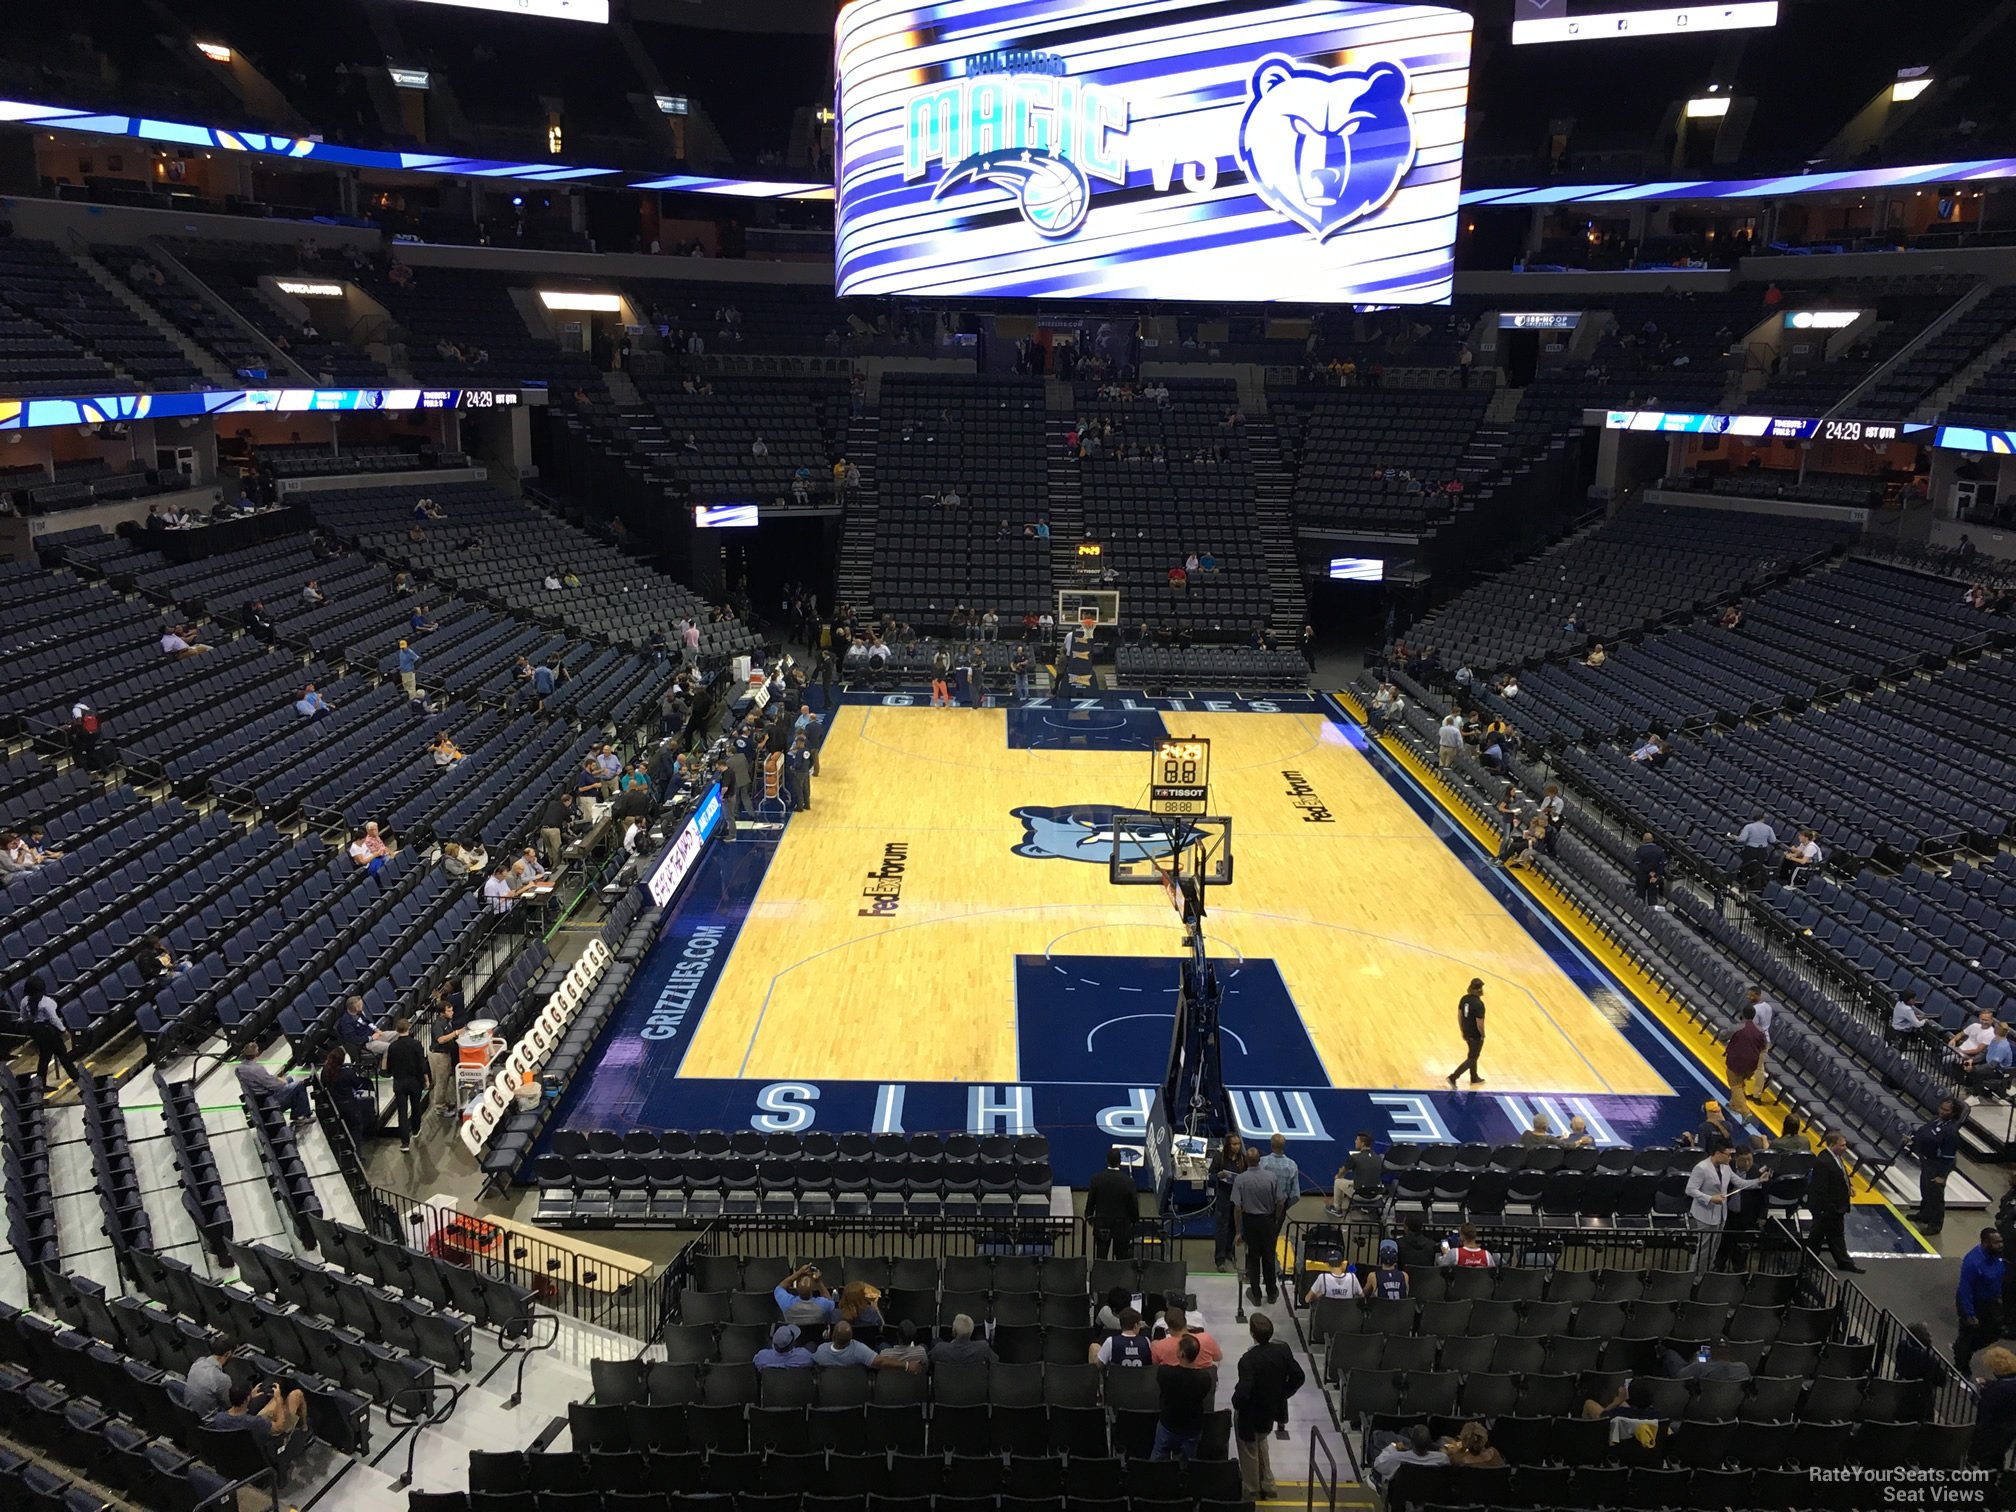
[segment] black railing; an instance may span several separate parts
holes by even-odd
[[[532,1290],[538,1305],[628,1337],[647,1341],[657,1336],[666,1311],[665,1277],[647,1265],[631,1269],[559,1237],[546,1239],[486,1217],[375,1187],[365,1214],[368,1229],[378,1236]]]
[[[1305,1499],[1305,1512],[1315,1512],[1319,1504],[1319,1487],[1322,1493],[1321,1504],[1328,1512],[1335,1512],[1337,1504],[1338,1476],[1336,1459],[1329,1447],[1322,1442],[1321,1434],[1313,1427],[1310,1432],[1310,1444]],[[1324,1467],[1319,1470],[1319,1452]]]
[[[987,1218],[958,1216],[909,1218],[866,1215],[858,1217],[809,1218],[740,1216],[719,1219],[691,1248],[695,1254],[731,1254],[752,1257],[812,1257],[837,1254],[860,1254],[891,1258],[936,1257],[954,1255],[1092,1257],[1091,1231],[1082,1218],[1057,1216]],[[1136,1238],[1136,1254],[1156,1258],[1166,1238],[1157,1225],[1145,1221]]]

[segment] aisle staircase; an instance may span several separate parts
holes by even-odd
[[[126,308],[136,320],[171,343],[213,387],[230,387],[234,375],[214,356],[166,319],[113,272],[88,253],[73,247],[69,253],[71,260]]]
[[[1295,523],[1293,469],[1272,416],[1264,413],[1248,416],[1245,425],[1249,465],[1255,488],[1255,517],[1260,529],[1268,581],[1272,589],[1268,627],[1285,645],[1297,645],[1307,614],[1306,595],[1298,553]]]
[[[879,499],[875,481],[875,462],[878,422],[873,414],[853,416],[848,422],[846,455],[861,472],[862,486],[848,497],[845,505],[838,566],[836,576],[836,602],[850,604],[859,609],[872,607],[874,550]]]

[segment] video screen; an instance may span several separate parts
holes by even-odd
[[[1673,5],[1669,0],[1513,0],[1512,42],[1526,44],[1678,35],[1775,26],[1779,18],[1777,0],[1746,0],[1742,3]]]
[[[704,505],[694,506],[694,524],[700,528],[751,528],[758,525],[758,506],[754,504],[740,505],[708,506]]]
[[[1385,562],[1379,558],[1342,557],[1331,559],[1328,576],[1333,580],[1359,582],[1383,582]]]
[[[853,0],[837,21],[836,278],[838,294],[1416,304],[1450,298],[1472,36],[1471,17],[1440,6],[1309,0],[1251,8],[1203,0]]]
[[[610,17],[609,0],[410,0],[410,3],[428,4],[549,18],[608,24]]]

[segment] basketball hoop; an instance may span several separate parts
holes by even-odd
[[[1089,637],[1095,635],[1099,620],[1097,609],[1089,607],[1081,607],[1079,614],[1079,622],[1082,632]]]

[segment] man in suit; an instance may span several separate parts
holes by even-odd
[[[1131,1172],[1123,1167],[1120,1149],[1113,1148],[1108,1151],[1107,1167],[1091,1177],[1086,1193],[1085,1216],[1092,1229],[1095,1258],[1131,1259],[1132,1229],[1138,1217],[1137,1187]]]
[[[1846,1136],[1837,1132],[1830,1135],[1810,1174],[1806,1202],[1811,1215],[1810,1245],[1817,1252],[1824,1247],[1832,1255],[1837,1269],[1846,1272],[1859,1272],[1863,1270],[1849,1255],[1845,1242],[1845,1221],[1851,1202],[1851,1185],[1849,1177]]]
[[[1234,1433],[1244,1496],[1249,1502],[1278,1497],[1269,1455],[1269,1436],[1277,1425],[1286,1425],[1288,1400],[1304,1385],[1305,1376],[1287,1343],[1274,1339],[1274,1323],[1265,1313],[1255,1312],[1248,1322],[1253,1345],[1240,1357],[1232,1400]]]

